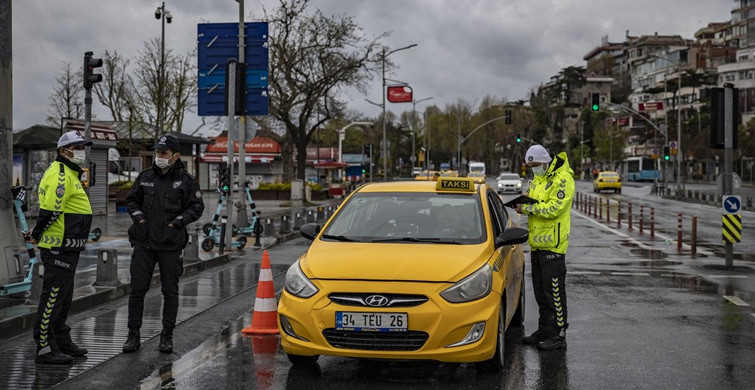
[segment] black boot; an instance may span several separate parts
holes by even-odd
[[[122,348],[123,352],[128,353],[134,352],[139,349],[140,345],[140,333],[139,329],[130,329],[128,333],[127,339]]]
[[[529,336],[522,338],[522,342],[525,344],[539,344],[539,343],[544,341],[548,338],[547,333],[543,331],[540,328],[533,333]]]
[[[79,347],[72,341],[67,342],[58,344],[60,351],[66,354],[74,357],[78,357],[83,356],[88,353],[87,349]]]
[[[537,348],[544,350],[552,350],[566,348],[567,344],[565,338],[565,329],[561,329],[558,334],[553,335],[546,340],[539,343]]]
[[[159,351],[163,353],[172,353],[173,347],[173,343],[172,336],[173,332],[172,329],[168,330],[169,329],[164,329],[160,335]]]
[[[40,355],[38,350],[38,353],[36,357],[36,363],[45,364],[65,364],[69,363],[74,359],[69,355],[65,354],[57,350],[50,350],[49,346],[45,348],[49,351]]]

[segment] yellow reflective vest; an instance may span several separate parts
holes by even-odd
[[[523,205],[522,211],[529,215],[528,219],[529,237],[528,243],[533,250],[546,250],[561,254],[565,254],[568,246],[570,229],[570,211],[575,191],[575,186],[573,178],[573,171],[570,167],[566,153],[562,152],[556,156],[549,166],[544,175],[535,177],[532,182],[528,191],[529,196],[540,201],[535,204]]]
[[[45,173],[39,184],[38,192],[40,211],[35,227],[31,234],[38,242],[39,247],[51,250],[78,251],[84,250],[87,241],[92,220],[92,211],[89,199],[81,183],[80,178],[82,171],[77,165],[62,157],[58,156]]]

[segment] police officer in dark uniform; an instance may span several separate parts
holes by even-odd
[[[132,226],[127,231],[133,250],[130,267],[131,281],[131,290],[129,303],[128,326],[129,330],[127,340],[122,348],[124,352],[135,352],[140,346],[140,331],[144,307],[144,297],[150,286],[155,264],[159,264],[162,294],[164,299],[161,338],[160,336],[159,352],[171,353],[173,348],[172,336],[175,325],[179,300],[178,282],[183,270],[182,252],[188,241],[187,225],[199,219],[203,213],[204,205],[198,183],[186,170],[179,153],[179,142],[172,134],[161,137],[155,148],[155,161],[152,167],[140,173],[127,196],[128,211],[133,221]]]

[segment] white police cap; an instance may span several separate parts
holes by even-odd
[[[92,141],[86,142],[84,139],[77,131],[70,131],[63,134],[59,139],[57,144],[57,148],[63,147],[71,145],[77,145],[92,146]]]

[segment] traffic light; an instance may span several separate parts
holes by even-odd
[[[591,111],[599,111],[600,109],[600,93],[596,92],[592,92],[591,95]]]
[[[222,192],[227,193],[230,191],[230,172],[229,168],[226,168],[222,170],[220,178],[220,188]]]
[[[520,133],[517,133],[516,136],[516,141],[517,143],[521,143],[521,138]]]
[[[506,110],[505,111],[505,118],[504,120],[506,125],[508,125],[512,124],[512,111],[508,109]]]
[[[102,59],[98,58],[92,58],[93,52],[89,51],[85,53],[84,57],[83,76],[83,80],[84,88],[88,90],[92,88],[94,84],[102,81],[103,79],[102,75],[94,73],[94,68],[102,67],[103,63]]]
[[[665,161],[669,161],[670,159],[670,146],[668,145],[664,145],[663,148],[663,160]]]

